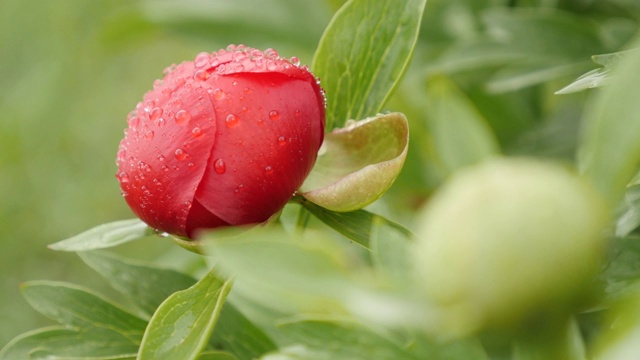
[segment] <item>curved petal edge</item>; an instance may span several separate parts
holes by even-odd
[[[379,115],[358,121],[348,121],[345,127],[336,129],[325,135],[325,140],[320,150],[316,164],[311,173],[298,193],[309,201],[332,211],[345,212],[363,208],[379,198],[388,190],[401,171],[408,151],[409,135],[408,122],[404,114],[396,112]]]

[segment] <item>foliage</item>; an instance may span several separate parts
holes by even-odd
[[[635,89],[640,82],[639,6],[635,1],[433,0],[381,1],[349,0],[306,3],[290,0],[216,2],[188,1],[178,4],[142,0],[128,3],[68,1],[25,9],[24,2],[13,0],[2,3],[1,42],[12,51],[3,52],[2,112],[0,193],[4,204],[0,233],[5,240],[0,256],[8,279],[1,303],[6,319],[0,333],[0,359],[430,359],[632,359],[637,352],[640,271],[638,171],[640,152],[636,138],[640,110]],[[193,242],[154,231],[138,220],[113,221],[49,246],[54,255],[38,250],[55,238],[62,238],[92,223],[130,216],[115,187],[113,159],[128,109],[165,65],[191,58],[197,53],[224,47],[231,42],[278,49],[280,53],[300,56],[321,79],[328,96],[327,148],[321,150],[318,169],[310,179],[324,198],[305,197],[304,188],[270,224],[208,232]],[[526,225],[555,223],[543,214],[574,196],[611,215],[608,227],[598,232],[610,246],[599,252],[603,265],[596,276],[588,278],[587,295],[538,312],[535,304],[518,309],[528,315],[507,326],[480,326],[464,333],[446,333],[438,326],[445,312],[425,295],[421,264],[415,261],[427,225],[432,226],[435,218],[426,211],[453,179],[494,158],[523,156],[564,168],[606,201],[591,201],[561,191],[549,201],[526,200],[539,208],[523,211],[511,206],[496,219],[488,206],[505,203],[498,188],[492,197],[475,199],[473,215],[447,217],[449,230],[481,229],[487,235],[524,213],[536,219],[517,218],[523,238],[534,239],[540,232]],[[502,293],[516,300],[515,289],[523,286],[510,270],[480,272],[473,274],[482,281],[499,284]],[[571,248],[563,248],[562,258],[535,253],[541,267],[560,263],[568,269],[582,261]],[[19,287],[26,302],[17,300],[17,281],[44,276],[66,281],[29,281]],[[554,270],[554,288],[563,288],[565,270]],[[35,248],[14,244],[32,238]],[[441,260],[442,273],[457,270]],[[37,26],[24,28],[25,13]],[[65,256],[64,251],[77,253],[80,262]],[[34,318],[27,304],[47,319]],[[531,190],[524,187],[517,192],[526,198]],[[102,280],[84,271],[88,265]],[[459,249],[454,255],[477,256]],[[579,211],[562,214],[572,220]],[[491,250],[504,255],[494,241]],[[191,254],[175,244],[204,255]]]

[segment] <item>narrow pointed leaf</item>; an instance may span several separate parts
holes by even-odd
[[[107,248],[117,246],[125,243],[143,238],[149,235],[148,226],[138,219],[125,220],[117,221],[97,226],[80,234],[62,241],[49,245],[50,249],[62,251],[83,251]]]
[[[342,126],[347,119],[360,119],[377,114],[407,68],[416,43],[426,0],[380,0],[376,1],[364,0],[350,0],[340,8],[326,29],[321,39],[313,61],[313,71],[321,80],[327,96],[327,130]]]
[[[335,212],[314,204],[301,198],[300,201],[301,205],[317,218],[346,237],[352,240],[366,248],[370,248],[370,241],[372,224],[377,221],[381,222],[393,228],[397,231],[406,239],[410,239],[413,237],[412,233],[401,225],[387,219],[381,216],[362,209],[349,212]]]
[[[406,158],[409,139],[408,121],[402,113],[390,113],[347,124],[344,128],[336,129],[325,136],[324,143],[314,168],[300,190],[300,194],[308,200],[330,210],[344,212],[360,209],[376,200],[387,191],[399,174]]]
[[[592,59],[595,63],[603,66],[603,67],[592,70],[582,75],[577,79],[575,81],[555,93],[558,94],[566,94],[581,91],[592,88],[600,87],[608,84],[611,80],[610,72],[617,66],[620,60],[639,50],[628,50],[607,54],[593,55]]]
[[[621,199],[628,183],[636,172],[640,157],[640,142],[637,135],[640,131],[640,103],[637,99],[638,84],[640,84],[640,51],[636,51],[624,57],[613,72],[614,80],[598,94],[592,107],[586,112],[581,143],[579,163],[580,167],[592,180],[596,187],[612,205],[616,205]],[[640,45],[637,40],[635,45]]]
[[[174,293],[161,304],[151,319],[144,335],[138,355],[138,360],[180,359],[187,360],[197,359],[200,353],[206,345],[218,319],[227,295],[231,287],[231,281],[225,281],[217,277],[213,269],[196,284],[188,289]]]

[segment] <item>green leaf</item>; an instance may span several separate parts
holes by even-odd
[[[232,354],[226,352],[218,351],[204,351],[199,355],[197,359],[200,360],[237,360],[239,359]]]
[[[371,228],[374,221],[381,222],[393,228],[401,234],[406,239],[410,239],[414,236],[410,231],[401,225],[391,221],[381,216],[362,209],[349,212],[335,212],[314,204],[302,198],[294,198],[294,201],[298,201],[306,209],[317,218],[346,237],[352,240],[366,248],[370,247]]]
[[[349,119],[361,119],[378,113],[407,68],[415,46],[426,0],[380,0],[376,1],[364,0],[350,0],[338,11],[324,32],[314,58],[312,67],[316,76],[320,78],[327,97],[327,130],[342,126]]]
[[[609,260],[601,274],[601,278],[605,285],[605,290],[608,297],[616,299],[630,294],[637,293],[640,288],[640,238],[636,236],[628,236],[630,237],[618,238],[612,242],[612,247],[609,254]]]
[[[136,344],[144,331],[146,322],[87,289],[71,284],[49,281],[35,281],[22,284],[22,291],[23,295],[33,308],[45,316],[64,325],[80,328],[96,327],[118,332],[124,337],[131,339],[132,343]]]
[[[615,68],[623,57],[628,56],[633,52],[638,50],[629,50],[609,54],[593,55],[592,58],[593,62],[603,66],[602,68],[594,69],[580,76],[577,80],[556,92],[556,94],[566,94],[581,91],[606,85],[611,81],[610,71]]]
[[[144,262],[125,259],[115,255],[104,252],[83,252],[78,254],[85,263],[102,275],[112,287],[122,293],[139,308],[150,316],[155,312],[159,305],[175,292],[191,287],[196,283],[195,279],[185,274],[169,269],[160,268]],[[215,348],[228,350],[240,359],[250,359],[255,358],[266,352],[273,350],[275,346],[269,337],[251,322],[230,303],[226,303],[223,309],[210,342]]]
[[[613,72],[615,79],[597,95],[592,106],[585,114],[581,144],[579,162],[580,167],[586,175],[590,177],[595,186],[614,207],[621,199],[628,183],[636,172],[640,159],[640,142],[637,135],[640,131],[640,103],[637,99],[638,85],[640,81],[640,51],[636,51],[623,58],[617,68]],[[640,45],[637,40],[635,45]]]
[[[344,360],[361,359],[391,360],[404,359],[421,359],[410,352],[396,339],[388,334],[377,331],[370,327],[351,320],[303,319],[284,322],[279,326],[283,332],[294,341],[302,344],[311,351],[314,355],[304,358],[309,360],[320,359]]]
[[[357,210],[373,202],[385,193],[399,174],[406,158],[409,139],[408,121],[402,113],[390,113],[356,122],[347,123],[346,128],[336,129],[326,135],[315,166],[300,190],[300,194],[310,201],[330,210],[343,212]]]
[[[11,354],[1,359],[26,359],[28,354],[49,358],[80,358],[93,359],[130,358],[136,354],[147,323],[88,290],[69,284],[45,281],[27,282],[22,288],[25,298],[39,312],[67,327],[57,327],[47,328],[24,334],[13,340],[0,354]]]
[[[411,241],[406,241],[412,239],[406,232],[397,227],[380,217],[374,217],[372,223],[370,237],[371,253],[373,264],[377,271],[387,278],[391,284],[398,286],[408,285],[407,281],[411,276]]]
[[[625,237],[632,233],[636,229],[640,226],[640,184],[636,183],[630,184],[625,193],[624,196],[616,223],[615,234],[616,237]]]
[[[450,173],[462,167],[477,163],[498,154],[499,148],[495,136],[483,117],[466,96],[451,81],[444,77],[436,77],[427,84],[427,91],[429,95],[426,99],[427,109],[427,127],[433,142],[434,147],[443,168]]]
[[[173,270],[160,268],[143,262],[122,258],[116,255],[103,252],[90,251],[78,253],[82,260],[101,275],[113,288],[122,293],[137,307],[150,317],[155,312],[159,305],[175,292],[185,289],[195,284],[196,280],[190,276]]]
[[[196,359],[206,345],[218,319],[227,295],[231,288],[231,281],[226,281],[217,277],[213,269],[195,285],[188,289],[174,293],[161,304],[151,319],[143,337],[138,356],[138,360],[162,359],[182,359],[187,360]]]
[[[203,238],[208,247],[208,253],[225,272],[233,275],[237,279],[235,291],[243,297],[264,307],[268,310],[279,312],[289,312],[293,309],[329,309],[335,307],[335,302],[342,292],[353,288],[353,283],[349,277],[349,267],[353,267],[337,242],[332,242],[324,236],[309,230],[304,232],[304,238],[292,238],[280,227],[267,227],[244,232],[233,238],[229,238],[224,235],[238,230],[230,229],[216,231]]]
[[[0,352],[0,360],[27,360],[37,358],[62,359],[86,359],[101,360],[114,359],[131,360],[135,359],[137,347],[132,347],[130,343],[122,342],[122,339],[115,338],[109,334],[92,329],[78,330],[60,326],[54,326],[27,332],[13,339]]]
[[[62,241],[49,245],[49,249],[63,251],[82,251],[107,248],[112,247],[143,238],[149,235],[148,226],[139,219],[124,220],[117,221],[97,226],[80,234]]]
[[[221,348],[226,350],[235,355],[239,360],[249,360],[257,358],[263,354],[276,349],[276,345],[273,342],[262,330],[257,327],[230,303],[226,303],[221,313],[214,333],[209,342],[215,348]]]

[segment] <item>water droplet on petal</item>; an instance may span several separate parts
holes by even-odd
[[[194,78],[204,81],[208,79],[209,77],[209,73],[206,71],[202,70],[198,70],[194,75]]]
[[[203,53],[200,53],[195,57],[194,64],[196,68],[200,68],[204,67],[208,64],[210,59],[210,55],[205,52],[201,52]]]
[[[242,191],[244,190],[244,185],[242,184],[240,184],[234,191],[235,194],[237,194]]]
[[[176,113],[175,118],[176,125],[177,124],[181,125],[187,122],[191,119],[191,115],[188,111],[184,110],[180,110]]]
[[[136,116],[134,116],[130,118],[129,123],[129,127],[134,128],[136,128],[139,124],[139,118]]]
[[[281,146],[286,144],[286,138],[284,136],[280,136],[278,139],[278,144],[281,145]]]
[[[273,168],[270,166],[266,166],[264,170],[265,170],[265,174],[269,175],[273,174]]]
[[[130,180],[128,174],[125,172],[121,172],[118,176],[118,178],[121,184],[125,184],[130,182]]]
[[[163,162],[165,159],[166,158],[162,155],[158,155],[157,159],[159,160],[157,161]]]
[[[225,97],[225,93],[221,89],[217,88],[213,90],[213,95],[215,100],[221,100]]]
[[[270,71],[275,71],[277,69],[277,65],[273,60],[269,60],[268,62],[267,60],[267,69]]]
[[[269,118],[272,120],[279,120],[280,118],[280,113],[278,111],[274,110],[269,112]]]
[[[289,61],[295,66],[299,66],[300,64],[300,60],[299,58],[294,56],[295,57],[291,57]]]
[[[126,158],[126,151],[122,149],[120,149],[117,153],[117,160],[120,161],[124,161]]]
[[[148,140],[152,140],[154,137],[154,131],[149,131],[145,134],[145,138]]]
[[[163,127],[166,123],[167,122],[163,119],[165,118],[159,118],[157,121],[157,126],[159,127]]]
[[[149,112],[155,105],[155,101],[148,99],[149,100],[145,100],[143,104],[144,110],[144,111]]]
[[[220,174],[224,174],[226,171],[226,166],[225,162],[221,159],[217,159],[214,163],[214,169],[216,173]]]
[[[237,116],[233,114],[230,114],[226,117],[225,122],[227,127],[230,128],[237,126],[239,122],[239,120]]]
[[[198,127],[194,127],[192,131],[192,136],[195,138],[200,138],[203,134],[202,130]]]
[[[163,111],[161,108],[157,107],[155,107],[150,111],[149,118],[151,121],[155,121],[157,119],[162,115]]]
[[[180,161],[185,159],[188,155],[185,151],[179,148],[174,152],[176,159],[180,160]]]

